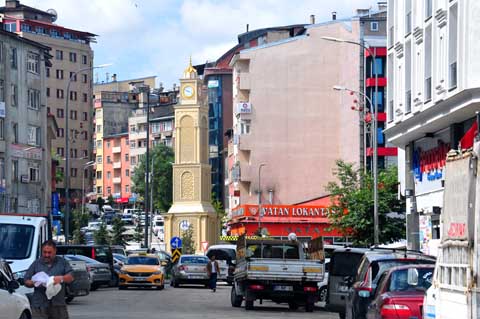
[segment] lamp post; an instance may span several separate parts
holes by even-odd
[[[369,52],[372,57],[373,61],[372,66],[372,70],[375,75],[375,102],[373,107],[374,109],[372,119],[372,129],[373,151],[373,159],[372,164],[373,168],[374,190],[374,245],[379,245],[379,228],[378,205],[378,163],[377,165],[378,157],[377,129],[378,107],[378,73],[376,69],[376,56],[374,51],[373,51],[367,46],[360,42],[332,37],[322,37],[323,41],[324,40],[340,43],[347,43],[357,45]]]
[[[258,168],[258,210],[259,208],[258,215],[258,226],[259,236],[261,233],[261,220],[263,213],[262,215],[261,200],[261,168],[267,165],[265,163],[261,163]]]
[[[65,243],[68,243],[69,233],[70,202],[69,201],[70,177],[70,171],[69,160],[70,156],[69,151],[69,122],[69,111],[68,104],[69,100],[70,86],[73,79],[80,73],[91,70],[99,68],[103,68],[112,65],[110,64],[104,64],[102,65],[84,68],[81,69],[72,73],[67,84],[66,92],[65,117],[65,149],[66,153],[65,176],[65,197],[66,201],[65,214]]]
[[[82,215],[84,214],[85,200],[85,170],[90,167],[94,165],[95,165],[96,162],[95,161],[92,161],[85,163],[83,167],[83,171],[82,186]]]

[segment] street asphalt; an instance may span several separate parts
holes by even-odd
[[[230,303],[230,287],[220,283],[216,293],[202,287],[189,286],[174,288],[167,285],[164,291],[141,289],[131,289],[119,291],[115,288],[100,288],[96,291],[91,292],[89,296],[75,298],[69,306],[70,319],[122,319],[139,318],[143,319],[158,318],[172,319],[207,318],[235,319],[256,318],[268,319],[287,318],[296,318],[337,319],[339,315],[326,312],[317,307],[313,313],[306,313],[303,308],[293,311],[289,310],[287,305],[279,305],[269,302],[264,302],[262,306],[255,302],[255,310],[247,312],[244,308],[233,308]]]

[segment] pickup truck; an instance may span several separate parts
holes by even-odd
[[[306,312],[313,312],[315,302],[318,300],[318,283],[324,279],[324,265],[323,246],[321,245],[321,251],[319,260],[306,260],[302,243],[295,240],[282,240],[268,239],[248,240],[242,235],[237,242],[237,263],[234,275],[234,281],[231,292],[231,303],[233,307],[240,307],[245,299],[245,310],[253,310],[255,301],[271,300],[277,303],[288,303],[290,309],[297,309],[300,305],[305,306]]]

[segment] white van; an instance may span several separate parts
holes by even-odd
[[[225,281],[229,284],[233,284],[233,272],[235,267],[236,261],[236,245],[230,244],[219,244],[210,246],[206,252],[206,256],[210,258],[213,255],[215,255],[217,261],[218,261],[220,269],[220,274],[218,274],[218,280]]]
[[[28,216],[17,214],[12,214],[6,215],[0,214],[0,257],[8,261],[16,279],[24,277],[26,271],[34,261],[40,257],[41,253],[41,244],[48,239],[48,225],[47,218],[43,216]]]

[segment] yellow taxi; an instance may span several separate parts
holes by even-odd
[[[161,261],[157,255],[153,254],[145,254],[142,253],[138,254],[133,254],[128,256],[126,261],[121,269],[119,273],[119,290],[125,289],[128,287],[155,287],[160,290],[164,288],[164,283],[165,279]]]

